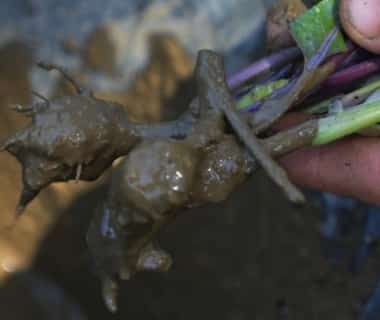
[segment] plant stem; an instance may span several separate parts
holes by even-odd
[[[266,84],[254,86],[256,87],[238,100],[236,104],[237,104],[237,109],[242,111],[248,109],[254,104],[259,101],[262,100],[272,94],[274,91],[279,89],[283,87],[287,84],[288,84],[288,80],[284,79],[280,79],[280,80],[273,81]]]
[[[380,79],[369,84],[350,93],[344,96],[341,101],[343,107],[350,107],[358,104],[361,103],[371,95],[372,93],[380,88]]]
[[[226,82],[224,81],[225,77],[223,61],[221,56],[209,50],[201,50],[198,55],[198,60],[196,70],[197,76],[200,105],[205,106],[216,107],[227,119],[237,136],[269,176],[284,192],[290,201],[294,203],[303,203],[305,200],[303,195],[298,189],[288,178],[286,173],[270,156],[265,148],[252,131],[245,119],[239,114]]]
[[[380,100],[359,105],[356,107],[319,120],[318,129],[317,134],[312,143],[314,145],[326,144],[371,126],[380,121]]]
[[[380,80],[377,80],[354,91],[341,97],[341,103],[344,108],[350,107],[359,103],[362,103],[371,93],[380,88]],[[334,100],[340,97],[333,97],[316,104],[305,110],[308,113],[313,114],[324,113],[328,111],[329,107]]]
[[[275,69],[279,67],[295,60],[301,57],[302,53],[300,49],[296,47],[291,47],[293,48],[288,48],[261,59],[252,64],[246,68],[228,78],[227,82],[230,89],[234,90],[245,82],[266,72],[272,69]]]
[[[339,98],[339,96],[336,96],[329,98],[318,103],[313,105],[310,107],[304,110],[303,111],[309,114],[318,114],[327,113],[329,110],[329,108],[333,102],[335,100]]]
[[[287,130],[282,131],[268,138],[262,139],[261,141],[265,148],[271,156],[276,157],[283,155],[292,151],[299,148],[310,145],[313,141],[318,131],[318,119],[311,119],[301,124],[291,128]]]
[[[291,107],[291,106],[297,102],[306,86],[315,78],[318,73],[318,68],[328,53],[331,45],[334,41],[338,33],[338,29],[334,28],[325,39],[319,49],[305,64],[304,69],[301,75],[288,93],[278,99],[269,99],[264,102],[262,107],[256,112],[250,116],[249,121],[251,127],[255,129],[255,133],[257,134],[262,132],[268,128],[287,112]]]
[[[380,70],[380,58],[377,58],[362,62],[337,72],[328,78],[324,84],[322,89],[334,89],[337,87],[342,87],[351,84],[355,81],[362,79]]]

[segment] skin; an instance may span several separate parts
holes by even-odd
[[[380,8],[378,0],[342,0],[340,4],[340,16],[343,27],[349,36],[359,45],[374,53],[379,54],[380,52],[380,22],[378,18],[380,13]]]
[[[365,202],[380,205],[380,190],[378,183],[380,176],[380,142],[378,138],[368,137],[351,137],[326,146],[308,148],[297,151],[284,157],[281,161],[293,182],[300,185],[324,191],[355,197]],[[358,29],[363,36],[372,40],[371,47],[373,52],[380,53],[380,23],[378,17],[380,8],[378,0],[341,0],[341,17],[347,33],[356,41]],[[285,127],[299,120],[299,116],[286,119],[281,126]],[[357,42],[370,50],[368,39],[364,42]],[[348,23],[355,25],[355,29],[346,27]],[[346,12],[350,12],[349,21]]]

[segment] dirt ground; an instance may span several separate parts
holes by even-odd
[[[0,176],[3,183],[0,191],[1,225],[4,230],[0,235],[0,265],[4,268],[4,258],[12,255],[21,266],[27,266],[37,252],[30,274],[39,274],[60,288],[80,306],[89,319],[227,319],[231,320],[250,319],[356,319],[358,308],[376,284],[380,261],[372,259],[363,272],[355,277],[340,267],[332,269],[322,257],[318,229],[320,218],[318,210],[311,205],[301,208],[291,207],[276,188],[259,171],[225,203],[185,212],[161,234],[161,243],[174,257],[173,269],[166,274],[140,274],[134,279],[123,284],[120,296],[120,312],[113,316],[105,308],[101,298],[100,289],[85,242],[85,233],[96,202],[104,195],[105,179],[92,188],[87,184],[76,185],[72,184],[54,186],[43,192],[18,222],[15,232],[5,228],[12,222],[14,208],[20,188],[19,166],[13,158],[6,154],[0,154]],[[8,107],[10,103],[27,103],[30,99],[28,75],[31,58],[22,44],[12,44],[0,50],[0,139],[4,139],[19,126],[25,125],[25,121],[12,113]],[[33,282],[24,281],[24,276],[14,275],[6,280],[0,290],[0,316],[10,320],[47,319],[79,319],[51,303],[52,317],[41,311],[41,304],[49,305],[49,299],[38,299],[29,292]],[[162,95],[163,78],[146,82],[155,73],[170,74],[152,63],[142,75],[142,83],[152,83],[145,91],[163,99],[155,104],[159,107],[176,100],[181,96],[184,106],[191,95],[183,93],[189,71],[172,67],[172,79],[165,79],[166,83],[182,83],[177,87],[169,84],[171,95]],[[124,98],[113,96],[117,100],[127,99],[129,107],[144,97],[137,83]],[[184,52],[178,63],[189,63]],[[43,295],[51,295],[48,290]]]

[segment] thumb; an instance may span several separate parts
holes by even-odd
[[[360,46],[374,53],[380,54],[380,0],[341,0],[340,5],[340,19],[343,27],[349,37]]]

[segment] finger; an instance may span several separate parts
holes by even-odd
[[[376,138],[352,137],[328,145],[317,147],[310,147],[296,151],[282,158],[280,162],[287,170],[290,178],[297,184],[308,187],[339,194],[358,198],[363,201],[375,204],[380,205],[380,140]]]
[[[359,45],[375,53],[380,54],[380,5],[379,0],[342,0],[340,4],[340,17],[342,25],[349,37]]]

